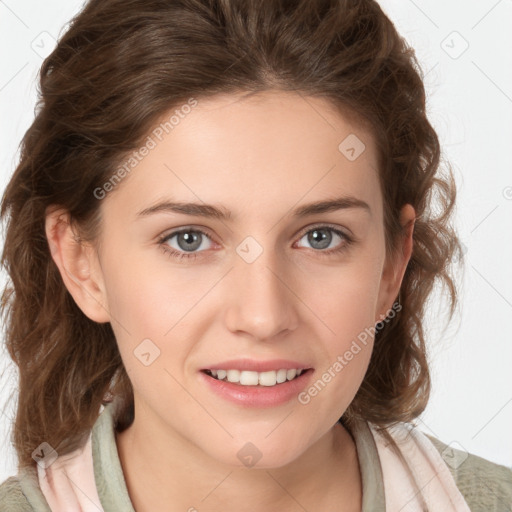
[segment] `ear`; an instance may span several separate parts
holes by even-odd
[[[384,319],[398,296],[402,281],[413,250],[413,235],[415,219],[415,211],[411,204],[407,204],[402,207],[400,214],[400,223],[404,230],[404,234],[400,241],[400,245],[393,259],[386,257],[386,260],[381,278],[381,286],[379,292],[378,304],[375,321],[376,323]]]
[[[45,231],[52,257],[57,266],[66,287],[76,303],[86,316],[92,320],[99,323],[110,322],[102,273],[97,254],[93,246],[81,240],[73,230],[69,220],[69,214],[66,210],[54,206],[46,208],[45,223]]]

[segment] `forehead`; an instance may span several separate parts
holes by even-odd
[[[132,214],[147,206],[149,201],[167,197],[173,197],[185,201],[225,204],[230,210],[257,209],[261,210],[276,204],[282,204],[284,208],[324,198],[351,195],[371,204],[377,211],[381,209],[377,169],[377,157],[373,139],[363,127],[344,116],[326,99],[291,92],[265,91],[250,96],[240,93],[213,96],[205,99],[198,98],[195,107],[181,110],[178,105],[163,114],[148,134],[146,142],[151,148],[118,187],[110,203],[116,203]]]

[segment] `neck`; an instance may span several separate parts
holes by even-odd
[[[282,511],[303,509],[308,510],[335,510],[341,512],[361,511],[362,489],[359,465],[354,441],[348,432],[339,422],[294,461],[282,467],[266,469],[234,467],[218,463],[178,434],[165,428],[148,430],[142,422],[137,422],[137,414],[132,425],[122,432],[116,434],[117,447],[130,498],[137,512],[170,509],[188,511],[224,510],[228,508],[233,510],[259,512],[278,509]]]

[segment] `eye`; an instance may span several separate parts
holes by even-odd
[[[195,251],[200,248],[203,244],[202,238],[205,237],[211,241],[210,236],[203,230],[196,228],[188,228],[177,231],[175,231],[159,239],[159,244],[168,255],[179,259],[184,258],[195,258],[197,255]],[[168,242],[174,238],[176,238],[177,247],[169,247]]]
[[[212,241],[211,237],[204,231],[198,228],[185,228],[163,236],[158,240],[158,244],[166,254],[173,258],[182,259],[192,259],[196,258],[201,247],[205,249],[203,242],[204,236],[210,241]],[[327,225],[322,225],[307,229],[300,237],[300,240],[306,236],[308,241],[319,255],[324,256],[329,256],[347,250],[353,239],[338,229]],[[325,250],[337,238],[343,242],[333,249]],[[175,248],[168,243],[175,238]]]
[[[329,256],[336,253],[339,253],[346,250],[353,241],[352,238],[347,235],[340,230],[326,225],[321,225],[308,229],[301,237],[301,239],[307,236],[307,241],[321,256]],[[328,250],[326,250],[336,238],[340,239],[342,243]]]

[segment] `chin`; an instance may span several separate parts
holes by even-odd
[[[277,438],[270,443],[268,439],[265,441],[247,441],[233,440],[227,448],[221,453],[211,453],[212,458],[216,459],[220,463],[238,468],[257,469],[271,469],[280,468],[292,463],[302,455],[301,446],[297,446],[290,442],[290,439],[285,440]],[[289,448],[283,452],[283,447]]]

